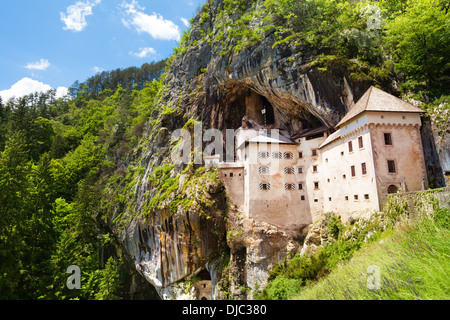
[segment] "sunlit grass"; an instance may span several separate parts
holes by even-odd
[[[407,299],[405,300],[426,299],[441,300],[450,298],[450,233],[448,227],[428,219],[425,219],[419,223],[405,225],[383,236],[379,241],[368,245],[355,254],[350,262],[340,266],[334,270],[327,276],[315,283],[311,283],[303,288],[293,299],[298,300],[319,299],[332,300],[369,299],[392,300]],[[373,279],[374,273],[368,273],[369,266],[376,266],[380,269],[379,278],[379,289],[368,290],[368,281]]]

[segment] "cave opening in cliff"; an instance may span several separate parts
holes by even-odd
[[[243,86],[236,86],[231,89],[228,89],[226,95],[222,97],[223,124],[218,123],[217,127],[227,129],[237,129],[241,127],[243,117],[245,117],[260,126],[264,126],[273,127],[276,123],[276,117],[274,108],[267,98],[259,94],[250,88]]]
[[[205,269],[203,269],[203,270],[199,272],[197,276],[203,281],[211,281],[211,277],[209,272]]]
[[[271,98],[260,94],[254,90],[245,86],[235,85],[231,88],[227,88],[226,93],[220,97],[218,102],[221,104],[222,113],[218,112],[211,115],[216,116],[216,128],[229,129],[237,129],[241,127],[244,116],[249,124],[249,128],[257,128],[264,127],[268,129],[285,129],[294,131],[304,129],[308,129],[318,128],[324,125],[323,121],[312,114],[306,106],[301,106],[293,101],[285,100],[289,98],[276,98],[277,102],[285,107],[281,109],[275,105]]]

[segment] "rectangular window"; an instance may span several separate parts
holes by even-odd
[[[364,197],[366,200],[369,200],[369,194],[365,194]]]
[[[234,173],[230,173],[230,177],[234,177]]]
[[[348,201],[349,200],[349,196],[345,196],[345,200]]]
[[[332,200],[332,198],[330,196],[329,199],[330,203]]]
[[[348,144],[349,151],[350,153],[353,152],[353,148],[352,141],[349,141]]]
[[[318,172],[318,166],[313,166],[313,172],[316,172],[314,173]]]
[[[385,146],[386,145],[392,145],[392,138],[391,133],[384,133]]]
[[[362,149],[364,147],[363,142],[363,138],[361,135],[358,139],[359,147],[359,149]]]
[[[362,163],[361,165],[362,169],[362,174],[365,175],[367,174],[367,168],[366,163]]]
[[[285,185],[285,190],[295,190],[295,184],[287,183]]]
[[[269,167],[260,167],[259,170],[259,174],[270,174],[270,170]]]
[[[314,187],[315,189],[319,189],[319,182],[314,182]]]
[[[294,159],[294,156],[292,152],[285,152],[284,155],[284,159]]]
[[[277,159],[282,159],[282,153],[280,152],[273,152],[272,154],[272,158]]]
[[[270,190],[270,184],[268,183],[261,183],[260,186],[260,190]]]
[[[295,169],[293,168],[285,168],[284,170],[285,174],[293,174],[295,173]]]
[[[303,153],[301,152],[299,152],[299,158],[302,159],[303,157]]]
[[[305,196],[301,196],[301,200],[304,201],[305,201]]]
[[[312,156],[317,156],[317,149],[313,149],[312,152]]]
[[[396,168],[395,161],[393,160],[389,160],[387,161],[388,165],[388,172],[391,173],[396,173]]]
[[[351,166],[351,176],[354,177],[356,176],[356,171],[355,166]]]
[[[343,178],[344,179],[346,179],[346,175],[344,173]]]
[[[354,195],[354,199],[356,202],[359,198],[359,196],[358,195]]]
[[[259,158],[263,158],[264,159],[269,158],[269,152],[259,152],[258,155]]]
[[[299,183],[298,186],[299,186],[299,190],[303,190],[303,183]]]
[[[298,173],[301,174],[303,173],[303,167],[299,167],[298,169]]]

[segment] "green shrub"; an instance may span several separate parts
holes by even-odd
[[[363,242],[359,241],[354,241],[352,242],[347,240],[339,239],[339,240],[326,247],[323,249],[326,253],[327,259],[327,268],[332,269],[336,266],[338,262],[348,260],[350,259],[354,252],[361,248]]]
[[[340,217],[332,216],[329,221],[327,225],[330,233],[333,237],[334,239],[338,239],[340,234],[344,227],[341,222],[340,219]]]
[[[436,225],[442,228],[449,229],[450,229],[450,209],[448,208],[436,208],[434,212],[434,214],[433,218]]]
[[[259,298],[259,299],[264,300],[286,300],[298,293],[300,291],[303,281],[298,279],[291,279],[283,276],[279,276],[268,285]]]
[[[316,255],[308,256],[303,256],[297,255],[289,261],[285,261],[282,263],[276,265],[269,273],[269,280],[273,280],[279,276],[283,276],[292,279],[305,280],[315,280],[320,277],[326,273],[327,255],[325,251],[321,249]]]

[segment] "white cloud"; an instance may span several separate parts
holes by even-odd
[[[0,91],[0,95],[4,101],[8,101],[9,99],[14,97],[19,98],[32,93],[39,92],[46,92],[53,89],[50,85],[37,81],[27,77],[23,78],[13,85],[12,85],[10,89],[6,90]],[[64,87],[59,87],[56,91],[56,97],[59,98],[64,96],[68,93],[68,89]]]
[[[180,19],[185,26],[188,27],[190,26],[190,24],[189,20],[185,19],[187,18],[181,17]]]
[[[146,33],[155,39],[162,40],[174,40],[178,41],[181,39],[180,28],[170,20],[165,20],[160,14],[154,13],[151,15],[144,13],[145,8],[140,6],[136,0],[132,0],[131,3],[123,3],[122,6],[125,10],[125,14],[127,15],[127,19],[121,19],[124,25],[129,28],[133,26],[138,33]]]
[[[91,69],[96,73],[100,73],[104,71],[104,69],[100,67],[96,66]]]
[[[69,91],[68,88],[64,87],[58,87],[56,90],[56,98],[61,98],[65,96],[69,95]]]
[[[138,53],[132,52],[130,50],[129,54],[139,58],[147,58],[156,55],[156,50],[150,47],[146,47],[144,48],[140,48]]]
[[[42,71],[47,69],[50,65],[49,61],[46,59],[40,59],[40,61],[32,63],[28,63],[25,67],[26,69],[33,70],[40,70]]]
[[[61,20],[65,25],[63,29],[66,30],[71,30],[75,32],[79,32],[84,30],[87,26],[86,17],[93,14],[93,7],[101,3],[101,0],[95,0],[91,1],[87,0],[84,2],[79,1],[75,3],[77,4],[72,5],[67,8],[67,15],[62,12],[60,14]]]

